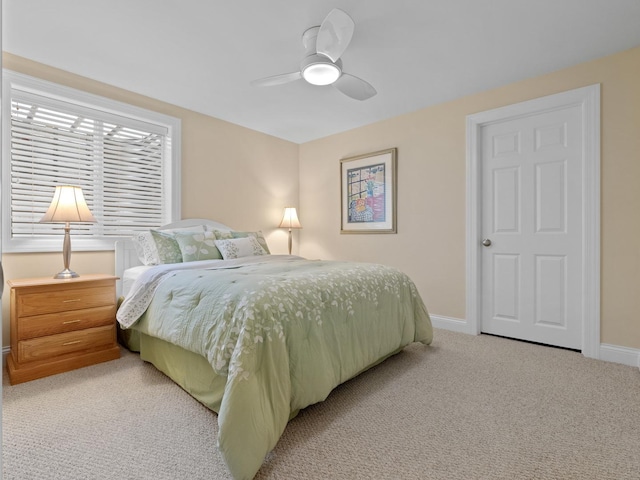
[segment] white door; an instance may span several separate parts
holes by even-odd
[[[487,333],[576,349],[582,348],[583,264],[582,240],[583,218],[582,166],[583,162],[582,113],[580,104],[555,110],[503,121],[482,126],[480,133],[481,148],[480,155],[482,202],[481,236],[482,304],[481,330]]]

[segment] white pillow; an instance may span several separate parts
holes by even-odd
[[[251,256],[259,256],[267,254],[256,238],[252,236],[233,239],[215,240],[215,244],[225,260]]]
[[[146,231],[135,235],[132,238],[138,258],[142,264],[147,266],[152,265],[158,265],[160,262],[158,253],[154,239],[150,231]]]

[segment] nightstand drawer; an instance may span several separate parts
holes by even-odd
[[[31,339],[18,342],[18,362],[31,362],[41,360],[46,360],[55,357],[83,350],[92,349],[99,349],[109,345],[113,345],[115,341],[115,325],[113,325],[92,328]]]
[[[115,305],[108,305],[89,309],[75,310],[57,313],[23,317],[19,318],[17,323],[18,331],[18,340],[24,340],[32,338],[78,330],[112,324],[115,316],[116,309]]]
[[[110,287],[92,287],[88,288],[65,289],[49,291],[44,295],[41,293],[25,293],[18,296],[17,313],[18,317],[29,316],[74,310],[84,309],[101,306],[114,304],[115,294],[114,288]]]

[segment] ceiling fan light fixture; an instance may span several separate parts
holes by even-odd
[[[329,59],[319,54],[315,54],[305,58],[301,67],[302,76],[309,84],[321,86],[333,84],[341,76],[342,72],[340,66]]]

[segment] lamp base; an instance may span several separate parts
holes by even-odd
[[[57,274],[52,278],[57,279],[66,279],[75,278],[79,277],[79,274],[67,268],[65,268],[65,269]]]

